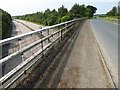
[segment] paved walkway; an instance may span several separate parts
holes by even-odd
[[[110,86],[106,77],[101,61],[96,48],[95,42],[93,38],[93,33],[91,31],[90,21],[86,21],[83,25],[82,29],[80,31],[73,47],[70,55],[68,59],[68,61],[61,78],[58,87],[61,88],[93,88],[103,88],[110,87]],[[68,50],[70,53],[71,48],[70,50]]]

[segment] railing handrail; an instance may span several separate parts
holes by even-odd
[[[75,19],[68,21],[58,24],[50,26],[44,27],[44,28],[33,31],[23,34],[17,36],[11,37],[6,39],[0,40],[0,46],[11,42],[12,41],[20,39],[30,35],[38,33],[44,31],[48,29],[52,29],[52,28],[60,26],[74,21],[80,20],[80,18],[76,18],[78,19]]]
[[[6,61],[10,59],[8,58],[14,57],[15,53],[17,56],[17,54],[22,53],[26,50],[40,43],[41,42],[42,44],[44,40],[45,41],[47,39],[53,37],[51,36],[58,34],[56,33],[61,33],[60,36],[59,36],[52,41],[46,45],[44,46],[39,50],[31,56],[26,60],[16,67],[14,68],[9,72],[2,77],[0,79],[0,84],[5,86],[2,87],[2,89],[9,87],[13,83],[18,79],[16,78],[19,78],[23,73],[24,75],[24,71],[26,71],[33,65],[34,65],[35,62],[37,62],[37,60],[33,60],[36,56],[46,50],[46,48],[50,47],[52,44],[61,38],[61,36],[68,32],[71,28],[72,27],[76,24],[76,21],[82,20],[79,18],[77,19],[75,19],[68,21],[58,24],[51,26],[46,27],[42,29],[37,30],[24,34],[13,37],[6,39],[0,41],[0,45],[2,45],[12,42],[12,41],[21,39],[27,36],[36,34],[37,33],[51,29],[58,27],[62,25],[66,25],[60,29],[60,30],[53,33],[49,35],[44,37],[45,38],[42,38],[27,46],[26,46],[18,51],[19,52],[16,52],[7,56],[2,59],[1,58],[0,64],[1,64]],[[15,74],[19,72],[20,74],[14,78],[12,78],[12,80],[10,83],[9,80],[10,79],[11,81],[11,77],[12,77],[14,76],[18,74]],[[8,81],[8,83],[9,81],[9,85],[6,85],[6,81]],[[28,63],[29,63],[31,62],[32,63],[28,66],[30,67],[27,67]],[[63,32],[61,31],[65,30],[65,32]],[[25,66],[25,70],[23,69]]]
[[[14,56],[18,55],[20,53],[24,52],[30,48],[43,41],[47,39],[53,35],[61,31],[62,30],[60,30],[56,32],[51,35],[49,35],[39,40],[38,41],[31,44],[13,53],[5,57],[0,60],[0,64],[1,64],[6,61],[13,57]],[[63,28],[64,29],[67,27]],[[72,25],[71,23],[70,25]],[[69,25],[68,24],[68,26],[69,26]]]

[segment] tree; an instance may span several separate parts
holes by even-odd
[[[77,4],[74,4],[70,11],[70,15],[73,19],[73,17],[76,18],[80,18],[81,16],[81,14],[80,5],[76,3]]]
[[[60,17],[61,17],[65,16],[68,12],[67,8],[65,8],[62,4],[62,7],[58,8],[58,12]]]
[[[66,21],[71,20],[75,18],[90,17],[92,17],[95,12],[97,9],[95,7],[91,6],[87,6],[87,7],[84,5],[80,5],[76,3],[77,4],[74,4],[72,8],[68,11],[67,8],[65,8],[62,4],[62,7],[58,8],[58,10],[57,12],[54,8],[53,10],[47,9],[43,12],[39,12],[31,14],[29,14],[21,16],[17,16],[16,18],[30,21],[45,25],[51,25],[59,23]]]
[[[108,12],[107,13],[108,16],[117,16],[117,7],[115,6],[112,8],[113,9]]]
[[[54,10],[56,9],[52,10],[50,14],[48,14],[47,21],[47,25],[51,25],[56,24],[58,14],[56,10]]]
[[[64,16],[61,18],[61,22],[69,21],[70,20],[70,16]]]
[[[46,18],[51,12],[50,9],[46,9],[48,10],[45,10],[44,14]]]
[[[86,9],[84,4],[82,5],[80,5],[80,9],[81,13],[80,12],[81,16],[81,17],[85,17],[85,13]]]
[[[3,39],[7,38],[11,36],[11,28],[12,30],[11,25],[12,19],[10,14],[5,11],[4,12],[1,8],[0,10],[0,18],[1,16],[0,25],[1,23],[2,24],[2,26],[1,28],[1,24],[0,26],[0,30],[2,28],[2,38]],[[1,21],[2,21],[3,22],[1,22]],[[1,39],[1,38],[0,37],[0,39]],[[0,31],[0,32],[1,32],[1,31]]]
[[[85,11],[85,17],[89,17],[90,19],[90,14],[92,13],[90,8],[86,8]]]
[[[69,14],[71,17],[72,18],[80,18],[85,17],[85,11],[86,9],[84,4],[82,5],[80,5],[76,3],[75,5],[74,3],[74,5],[71,9],[69,13]]]
[[[94,13],[96,13],[97,8],[89,5],[86,7],[86,12],[88,16],[89,17],[93,17]]]

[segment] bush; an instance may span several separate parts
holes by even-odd
[[[10,14],[6,12],[1,9],[0,10],[0,14],[1,12],[0,17],[2,17],[2,21],[1,19],[2,23],[1,21],[2,27],[2,39],[4,39],[10,37],[11,31],[11,27],[10,29],[11,25],[12,19]]]
[[[71,19],[70,16],[64,16],[61,18],[61,22],[69,21]]]

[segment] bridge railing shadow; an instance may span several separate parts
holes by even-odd
[[[51,47],[51,48],[43,58],[42,60],[43,60],[36,68],[32,75],[31,75],[17,86],[17,88],[57,88],[58,85],[65,68],[66,65],[68,61],[70,55],[75,43],[78,36],[82,27],[82,25],[84,21],[85,20],[81,21],[74,27],[72,28],[71,29],[67,34],[63,36],[64,40],[61,41],[61,39]]]
[[[42,76],[39,73],[42,73],[49,71],[50,67],[57,67],[60,60],[55,60],[56,56],[56,55],[60,54],[58,53],[64,46],[64,45],[69,39],[73,34],[73,33],[78,26],[77,25],[85,19],[76,19],[69,21],[65,22],[55,25],[47,27],[24,34],[23,34],[0,41],[0,45],[10,44],[10,47],[13,43],[13,46],[9,48],[10,54],[0,60],[0,67],[4,65],[6,67],[2,68],[2,72],[3,72],[4,70],[4,74],[2,73],[2,77],[0,79],[1,87],[2,89],[10,87],[16,87],[23,79],[28,77],[32,72],[33,71],[35,71],[36,66],[41,65],[40,72],[37,74],[36,75]],[[19,60],[21,61],[20,64],[15,65],[17,64]],[[43,78],[40,80],[42,83],[42,79],[44,82]],[[40,86],[45,85],[43,84],[41,83]],[[11,62],[11,60],[14,60],[14,62]],[[47,57],[49,59],[44,59]],[[53,72],[52,70],[49,72]],[[35,79],[36,81],[38,80],[36,79]],[[15,52],[13,51],[16,50]],[[50,76],[52,75],[51,73]],[[14,47],[15,45],[15,49]],[[46,85],[48,84],[44,84]],[[19,47],[16,47],[17,46]],[[43,59],[40,59],[41,58]],[[46,70],[47,68],[47,71]],[[36,84],[37,86],[37,83]]]

